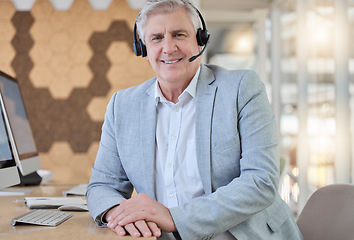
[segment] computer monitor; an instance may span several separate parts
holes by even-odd
[[[1,90],[0,93],[0,148],[0,189],[2,189],[10,186],[20,184],[20,179],[18,171],[12,151],[11,144],[8,132],[9,128],[8,121],[6,118],[6,114],[3,102],[3,99],[1,95]]]
[[[35,143],[23,100],[18,82],[13,78],[6,74],[0,71],[0,89],[2,92],[3,100],[9,123],[11,131],[9,132],[10,138],[12,144],[14,157],[16,161],[18,167],[20,171],[23,176],[30,174],[41,168],[41,164],[38,152]]]

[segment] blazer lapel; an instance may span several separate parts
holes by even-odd
[[[211,127],[212,115],[214,107],[214,100],[216,92],[216,87],[211,85],[212,82],[215,81],[215,77],[210,69],[203,65],[202,66],[197,86],[196,97],[196,146],[198,166],[205,193],[210,195],[212,191],[211,180]]]
[[[155,191],[155,180],[154,176],[155,170],[155,139],[156,117],[156,107],[154,97],[154,85],[153,83],[147,91],[147,96],[141,99],[140,106],[140,137],[141,135],[140,143],[142,147],[143,158],[140,166],[137,166],[143,170],[139,171],[142,175],[142,180],[145,181],[145,193],[156,200]]]

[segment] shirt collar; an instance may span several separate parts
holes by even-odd
[[[196,94],[196,88],[201,68],[199,67],[196,73],[191,81],[187,87],[179,97],[180,97],[186,92],[187,92],[194,98]],[[168,102],[168,101],[163,95],[159,86],[158,81],[155,81],[155,99],[156,105],[160,102]]]

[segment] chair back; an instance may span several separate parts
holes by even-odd
[[[317,190],[309,199],[298,218],[297,223],[301,232],[302,232],[304,240],[354,240],[354,185],[344,184],[334,184],[323,187]]]

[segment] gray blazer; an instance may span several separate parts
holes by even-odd
[[[278,140],[277,126],[263,84],[254,72],[245,70],[239,71],[231,71],[212,65],[202,65],[197,87],[196,96],[196,146],[198,167],[206,196],[193,199],[187,204],[170,209],[175,225],[182,239],[210,239],[221,232],[230,231],[238,240],[247,239],[287,239],[303,239],[286,203],[282,201],[278,194],[279,164],[277,144]],[[131,195],[134,187],[138,193],[145,193],[155,199],[155,142],[156,108],[154,96],[155,77],[139,85],[115,93],[108,105],[103,126],[100,145],[87,192],[87,200],[91,215],[98,225],[102,225],[99,216],[105,211]]]

